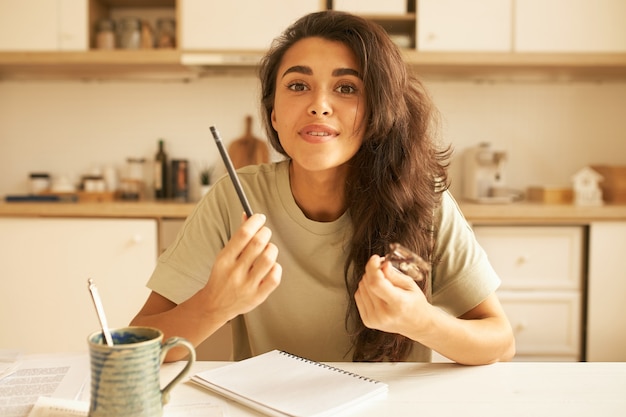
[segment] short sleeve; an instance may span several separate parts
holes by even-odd
[[[501,280],[489,262],[486,254],[475,238],[473,231],[461,212],[454,199],[447,190],[442,196],[442,203],[435,215],[435,221],[437,232],[432,281],[433,292],[432,303],[457,317],[467,312],[482,302],[499,287]]]

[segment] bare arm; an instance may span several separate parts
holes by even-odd
[[[402,334],[434,350],[456,362],[471,365],[485,364],[498,361],[510,360],[515,355],[515,343],[511,327],[496,295],[492,294],[478,305],[458,318],[452,316],[440,309],[428,303],[424,295],[412,279],[392,269],[388,263],[381,263],[381,258],[375,255],[371,258],[366,267],[366,271],[355,295],[360,314],[366,326],[384,331]]]
[[[155,292],[151,293],[144,306],[130,324],[160,328],[164,333],[164,337],[179,336],[186,338],[196,346],[216,331],[228,321],[240,314],[248,312],[264,301],[267,297],[280,283],[282,269],[276,261],[278,253],[277,247],[270,242],[271,232],[264,224],[266,216],[255,214],[242,225],[223,249],[217,256],[207,284],[193,296],[178,305]],[[185,353],[185,349],[171,350],[166,359],[170,361],[182,359]]]

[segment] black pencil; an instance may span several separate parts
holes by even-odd
[[[236,172],[234,168],[231,160],[224,146],[219,133],[215,127],[211,125],[210,129],[214,139],[229,175],[234,186],[241,203],[248,218],[252,216],[253,213],[242,187]]]

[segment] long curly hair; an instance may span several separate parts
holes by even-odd
[[[448,187],[447,167],[451,149],[438,147],[436,138],[438,114],[422,84],[407,68],[399,50],[380,26],[358,16],[338,11],[324,11],[306,15],[295,22],[278,37],[262,60],[259,71],[262,86],[261,99],[263,121],[270,144],[278,152],[288,157],[271,122],[277,79],[277,72],[285,52],[295,43],[303,38],[316,37],[341,42],[350,48],[356,56],[362,75],[367,103],[365,133],[362,145],[350,162],[345,194],[353,228],[344,274],[350,301],[346,313],[346,326],[352,337],[354,361],[405,360],[410,353],[414,342],[407,337],[367,328],[361,320],[354,297],[367,262],[373,253],[384,255],[390,243],[399,242],[432,263],[437,261],[433,258],[434,240],[436,236],[433,214],[441,199],[441,192]],[[430,283],[423,290],[430,297]]]

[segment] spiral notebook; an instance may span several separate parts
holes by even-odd
[[[197,373],[190,380],[200,385],[270,416],[315,417],[329,416],[357,405],[361,405],[368,399],[385,395],[388,389],[387,384],[324,364],[312,361],[278,350],[274,350],[263,354],[218,368]]]

